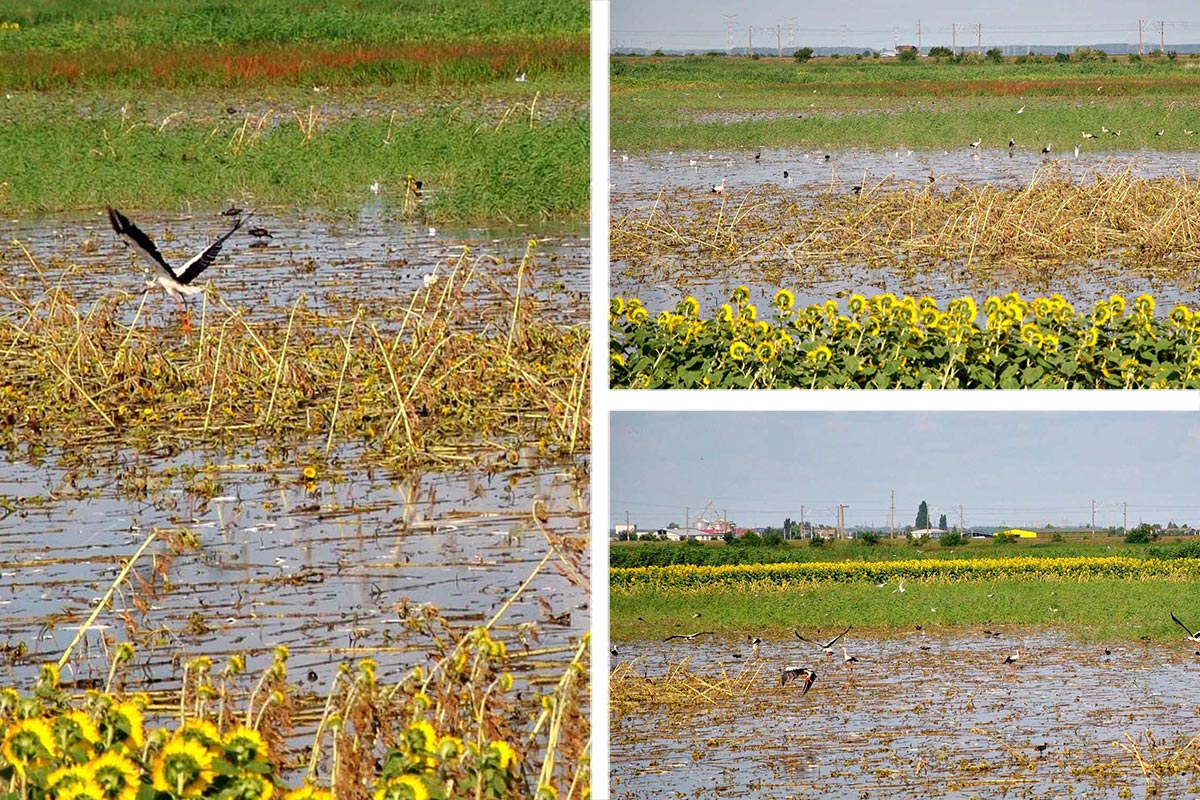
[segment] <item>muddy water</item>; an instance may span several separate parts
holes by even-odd
[[[1113,798],[1144,795],[1146,782],[1134,757],[1118,745],[1135,742],[1148,757],[1152,736],[1160,758],[1184,746],[1194,733],[1200,660],[1186,642],[1083,645],[1057,632],[1010,630],[998,639],[982,635],[912,636],[889,640],[849,639],[849,651],[861,660],[852,669],[797,640],[764,642],[761,660],[755,660],[746,643],[707,636],[690,643],[619,642],[618,674],[631,681],[660,680],[667,662],[689,657],[691,672],[712,678],[754,670],[754,683],[746,696],[722,697],[682,709],[659,707],[613,714],[611,735],[612,793],[613,798],[690,797],[1062,797]],[[812,666],[819,676],[806,696],[795,683],[780,687],[780,669],[791,664]],[[1195,784],[1194,774],[1167,777],[1159,797],[1181,797]],[[1002,663],[1019,646],[1020,658],[1013,666]]]
[[[539,462],[526,452],[517,467],[489,478],[458,474],[392,475],[383,470],[351,470],[337,482],[318,478],[313,489],[305,486],[298,466],[280,471],[256,468],[267,460],[255,452],[235,461],[220,453],[190,451],[170,462],[120,453],[88,478],[48,465],[7,464],[0,468],[0,493],[7,508],[0,527],[0,683],[27,687],[41,662],[57,660],[127,560],[152,529],[165,533],[142,557],[129,580],[81,643],[63,674],[64,682],[105,679],[110,662],[102,639],[141,642],[128,680],[140,688],[174,688],[181,676],[179,656],[249,654],[252,669],[268,665],[273,645],[288,644],[291,679],[314,691],[327,690],[339,665],[367,655],[379,661],[381,680],[392,680],[436,655],[428,639],[408,632],[403,620],[431,603],[462,630],[485,623],[531,572],[549,546],[529,514],[535,497],[547,503],[549,532],[575,538],[585,535],[588,491],[577,465]],[[520,680],[558,679],[569,648],[589,629],[587,594],[553,569],[546,569],[502,618],[497,638],[507,641]],[[197,468],[218,483],[216,493],[195,491],[193,479],[158,477],[170,468]],[[172,550],[165,534],[194,537],[195,545]],[[533,649],[549,649],[530,658],[522,655]]]
[[[351,316],[360,304],[396,311],[429,279],[447,277],[469,247],[468,264],[477,264],[480,274],[470,302],[487,303],[502,291],[515,291],[515,274],[531,237],[539,241],[531,276],[526,274],[522,288],[554,303],[546,311],[567,324],[587,323],[589,245],[584,227],[550,224],[493,229],[436,227],[393,219],[369,199],[355,219],[335,219],[314,215],[278,216],[266,209],[258,211],[225,245],[215,263],[196,282],[211,284],[228,304],[248,317],[285,315],[302,293],[308,309]],[[0,221],[0,281],[23,286],[63,286],[85,310],[98,295],[141,294],[148,275],[143,263],[116,238],[103,211],[93,215]],[[131,219],[155,241],[167,262],[179,266],[230,228],[231,221],[212,211],[194,214],[128,213]],[[158,318],[176,313],[176,302],[156,287],[149,296],[146,311]],[[259,226],[267,228],[272,238],[256,239],[247,230]],[[191,302],[198,310],[200,297]]]
[[[936,185],[947,191],[961,184],[1027,185],[1038,169],[1053,162],[1060,171],[1082,180],[1097,172],[1107,174],[1128,168],[1134,176],[1148,178],[1166,176],[1200,178],[1200,156],[1193,152],[1109,153],[1099,144],[1085,141],[1077,158],[1072,152],[1042,156],[1037,148],[914,151],[901,147],[889,151],[764,149],[757,161],[755,151],[706,151],[614,153],[610,163],[613,215],[649,216],[663,190],[693,192],[699,200],[711,196],[715,215],[721,203],[769,185],[804,201],[822,192],[850,192],[856,186],[925,189],[932,174]],[[707,310],[727,301],[734,287],[745,283],[758,303],[766,302],[780,285],[792,290],[802,305],[856,292],[871,295],[886,291],[945,299],[965,295],[1001,294],[1015,290],[1025,295],[1059,292],[1082,308],[1112,293],[1134,294],[1152,292],[1165,312],[1176,302],[1194,303],[1197,276],[1185,272],[1172,278],[1135,274],[1119,263],[1090,263],[1078,266],[1062,265],[1046,276],[1007,274],[1003,271],[968,271],[960,265],[926,268],[896,265],[833,264],[816,270],[794,263],[793,254],[764,250],[738,269],[699,269],[683,260],[660,259],[651,264],[631,264],[616,260],[609,269],[612,294],[640,297],[652,309],[672,308],[690,294]],[[712,194],[711,187],[724,182],[725,195]]]

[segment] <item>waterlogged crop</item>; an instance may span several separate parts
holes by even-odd
[[[1098,302],[1089,310],[1078,311],[1059,294],[1027,300],[1015,293],[990,297],[979,307],[971,296],[950,300],[943,310],[932,297],[851,295],[844,308],[834,299],[800,309],[788,289],[779,289],[764,312],[750,301],[750,290],[740,285],[710,318],[701,317],[699,301],[689,296],[673,309],[652,313],[636,298],[614,297],[610,305],[610,381],[615,388],[941,388],[1200,388],[1200,317],[1188,306],[1176,306],[1163,318],[1156,317],[1154,297],[1144,294],[1129,302],[1119,294]]]
[[[661,590],[684,590],[745,587],[749,585],[776,588],[812,583],[878,583],[894,579],[943,583],[1005,579],[1052,580],[1127,579],[1159,578],[1194,579],[1200,576],[1200,559],[1154,560],[1123,557],[1092,557],[1046,558],[1020,557],[1010,558],[958,560],[929,559],[882,562],[871,561],[821,562],[709,566],[679,565],[652,567],[612,568],[609,581],[614,590],[652,589]]]

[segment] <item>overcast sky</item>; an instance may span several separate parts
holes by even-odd
[[[1163,22],[1165,45],[1200,42],[1200,6],[1193,0],[1156,0],[1134,4],[1123,0],[1096,0],[1092,2],[1050,3],[1039,0],[964,0],[952,3],[933,0],[859,0],[847,3],[740,0],[612,0],[610,23],[612,48],[726,49],[727,39],[726,15],[733,15],[734,46],[745,47],[752,26],[756,47],[774,48],[779,38],[786,52],[802,46],[843,46],[882,49],[898,44],[916,44],[918,20],[922,28],[922,47],[951,44],[952,26],[958,24],[958,45],[976,46],[976,24],[980,25],[984,48],[1014,44],[1073,45],[1121,42],[1138,43],[1138,18],[1145,20],[1143,36],[1149,51],[1159,43],[1159,21]],[[789,23],[793,28],[789,45]]]
[[[896,527],[914,523],[920,501],[927,500],[934,523],[943,512],[955,526],[962,504],[965,525],[1076,525],[1090,522],[1092,500],[1097,501],[1097,526],[1122,525],[1122,503],[1128,503],[1128,524],[1172,522],[1200,525],[1200,414],[1181,412],[970,413],[971,412],[612,412],[611,425],[610,525],[630,521],[647,530],[684,522],[685,506],[694,517],[709,503],[741,527],[781,526],[785,517],[810,521],[834,524],[837,504],[847,503],[846,524],[888,525],[890,491],[895,489]]]

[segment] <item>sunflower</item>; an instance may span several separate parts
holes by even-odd
[[[373,796],[373,800],[429,800],[430,796],[428,788],[421,779],[413,775],[402,775],[379,786]]]
[[[273,797],[275,789],[274,784],[262,775],[254,773],[244,773],[233,779],[227,788],[223,791],[221,796],[233,798],[240,800],[269,800]]]
[[[136,765],[131,761],[115,751],[108,751],[88,764],[95,776],[95,780],[104,791],[104,796],[110,800],[134,800],[138,794],[140,773]]]
[[[205,719],[193,719],[188,721],[175,733],[175,737],[197,742],[206,748],[214,755],[220,755],[222,751],[222,739],[219,731],[214,723]]]
[[[306,783],[300,787],[289,791],[284,796],[284,800],[333,800],[332,792],[328,788],[317,787],[309,783]]]
[[[1185,327],[1190,324],[1194,315],[1192,311],[1185,306],[1181,305],[1177,305],[1172,310],[1169,315],[1172,323],[1177,327]]]
[[[828,363],[832,358],[832,353],[829,347],[825,345],[821,345],[806,354],[806,360],[813,364],[820,365]]]
[[[623,298],[618,296],[619,297],[613,297],[610,301],[610,315],[614,317],[618,317],[624,314],[625,308],[625,302]]]
[[[770,361],[775,358],[776,354],[775,346],[770,341],[764,341],[758,345],[755,352],[757,357],[760,361],[765,363]]]
[[[730,357],[734,360],[743,360],[750,351],[750,347],[746,343],[739,340],[740,341],[734,341],[730,346],[729,351]]]
[[[690,319],[697,319],[700,311],[700,306],[698,300],[693,296],[688,296],[676,306],[676,313]]]
[[[411,724],[406,733],[406,739],[410,747],[417,752],[432,752],[438,744],[438,737],[434,728],[428,721],[421,719]]]
[[[747,302],[750,296],[750,290],[744,285],[739,285],[733,292],[731,296],[731,302],[735,304],[743,304]]]
[[[100,742],[100,734],[96,725],[87,714],[79,710],[74,710],[56,718],[53,723],[53,728],[56,738],[61,750],[65,751],[80,744],[86,744],[89,748],[94,750]]]
[[[495,757],[498,767],[502,770],[508,770],[510,766],[514,764],[516,760],[516,756],[510,745],[502,740],[491,741],[488,748],[489,755]]]
[[[108,747],[118,742],[131,752],[139,752],[145,744],[144,729],[144,718],[141,708],[134,702],[126,700],[111,707],[107,710],[100,725]]]
[[[223,738],[224,756],[230,763],[241,766],[257,760],[265,760],[267,753],[267,747],[262,737],[257,730],[240,726],[227,732]]]
[[[789,311],[795,306],[795,298],[793,294],[785,288],[780,288],[776,293],[772,301],[772,305],[780,311]]]
[[[631,307],[627,313],[627,319],[634,324],[641,324],[647,321],[649,317],[649,312],[643,307],[637,306],[639,307]]]
[[[848,310],[855,314],[859,314],[863,312],[867,309],[867,302],[865,297],[860,294],[853,294],[848,301]]]
[[[55,739],[50,725],[42,718],[29,718],[18,722],[10,728],[0,747],[0,752],[7,763],[13,766],[19,773],[24,774],[27,767],[37,761],[52,757],[56,752]]]
[[[154,789],[171,793],[176,797],[199,796],[212,782],[214,775],[212,767],[213,756],[203,744],[193,738],[185,738],[180,731],[167,743],[153,763],[151,776]]]
[[[745,304],[740,310],[739,317],[741,320],[752,323],[756,321],[757,317],[757,310],[755,305],[751,304]]]
[[[1148,294],[1142,294],[1135,299],[1134,306],[1138,313],[1147,316],[1152,316],[1154,312],[1155,304],[1154,298]]]

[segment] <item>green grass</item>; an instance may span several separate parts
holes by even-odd
[[[1082,141],[1085,149],[1128,150],[1149,148],[1179,150],[1200,149],[1200,137],[1183,134],[1185,129],[1200,130],[1200,86],[1194,61],[1047,65],[970,65],[861,62],[808,65],[781,62],[696,57],[683,59],[613,59],[612,68],[611,138],[615,148],[633,150],[779,147],[956,148],[982,137],[986,146],[1005,148],[1011,136],[1024,149],[1036,153],[1049,142],[1061,154]],[[1120,137],[1102,136],[1101,127],[1122,131]],[[1102,138],[1088,142],[1079,134],[1086,130]],[[1162,138],[1153,135],[1159,128],[1168,131]],[[739,118],[755,112],[758,118]]]
[[[993,540],[972,540],[966,544],[946,548],[933,541],[916,548],[904,539],[882,541],[876,545],[868,545],[854,541],[830,542],[823,547],[813,548],[805,541],[791,542],[781,547],[746,547],[721,544],[688,545],[670,542],[613,542],[610,546],[610,567],[664,566],[674,564],[717,565],[734,564],[909,560],[913,559],[966,560],[980,558],[1039,557],[1052,558],[1110,556],[1145,558],[1197,557],[1195,550],[1200,544],[1195,537],[1147,545],[1125,544],[1123,537],[1100,534],[1094,539],[1074,533],[1057,542],[1048,540],[1017,540],[1003,545]]]
[[[32,4],[24,0],[0,0],[0,21],[20,22],[20,32],[6,32],[3,48],[9,51],[48,49],[68,51],[113,50],[184,45],[272,44],[317,41],[336,43],[437,42],[586,33],[589,28],[589,4],[583,0],[514,0],[474,2],[467,0],[343,0],[339,2],[292,2],[285,0],[141,0],[133,7],[100,0],[57,0]]]
[[[331,210],[354,209],[371,199],[367,186],[378,180],[383,201],[397,208],[404,203],[404,176],[411,173],[425,183],[423,213],[428,220],[519,220],[585,218],[588,211],[588,120],[581,114],[529,125],[528,112],[519,106],[504,122],[450,110],[389,120],[351,117],[316,130],[307,142],[296,119],[281,115],[255,138],[253,125],[242,135],[243,118],[229,118],[214,126],[173,123],[160,131],[157,119],[132,128],[119,117],[78,118],[62,113],[52,120],[26,116],[9,123],[0,142],[0,162],[7,165],[0,184],[0,212],[10,215],[93,209],[112,204],[130,208],[168,209],[184,203],[217,207],[234,197],[266,207],[293,206]]]
[[[774,638],[791,636],[791,630],[811,631],[853,624],[856,631],[881,635],[911,633],[919,624],[933,635],[944,629],[1008,625],[1061,627],[1085,639],[1137,639],[1145,635],[1159,640],[1181,635],[1169,616],[1171,610],[1193,625],[1200,617],[1200,601],[1191,585],[1168,581],[1104,580],[1076,581],[1003,581],[925,585],[907,582],[905,594],[894,593],[892,586],[833,584],[809,588],[750,592],[728,590],[658,594],[644,590],[612,592],[610,603],[612,639],[661,638],[667,633],[703,630]]]

